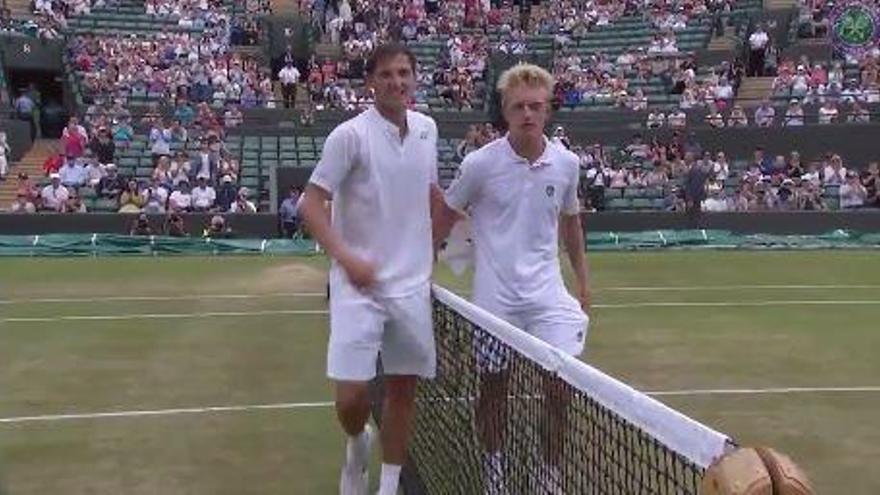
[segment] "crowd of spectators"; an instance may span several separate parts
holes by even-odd
[[[573,51],[560,49],[553,65],[553,72],[558,82],[555,97],[557,106],[575,106],[586,103],[603,103],[644,112],[648,107],[648,98],[640,87],[632,90],[630,83],[643,83],[659,80],[665,94],[680,95],[679,107],[684,110],[707,107],[713,105],[723,110],[730,107],[743,76],[742,65],[738,62],[724,62],[717,67],[710,69],[702,78],[698,78],[696,64],[692,55],[653,54],[642,46],[622,53],[613,59],[601,52],[584,57]]]
[[[371,103],[371,96],[363,85],[363,61],[374,46],[386,40],[420,41],[445,38],[445,44],[429,68],[422,68],[414,103],[416,108],[427,109],[431,97],[436,96],[447,106],[463,109],[473,109],[484,97],[483,79],[490,49],[508,53],[522,53],[525,48],[525,34],[520,29],[520,9],[510,2],[466,1],[441,1],[407,2],[399,0],[388,2],[370,2],[359,0],[323,1],[301,1],[300,8],[309,13],[316,30],[324,35],[329,42],[343,46],[343,57],[339,62],[311,60],[304,75],[316,109],[331,108],[356,109]],[[486,34],[491,31],[505,34],[499,41],[491,47]]]
[[[88,196],[108,201],[120,212],[175,213],[211,211],[241,213],[256,212],[256,206],[251,200],[251,191],[238,185],[240,173],[239,161],[224,146],[224,129],[215,113],[205,105],[195,112],[183,101],[175,110],[173,123],[156,112],[147,112],[140,123],[149,129],[146,145],[152,158],[153,170],[149,177],[134,177],[121,173],[117,164],[117,150],[131,147],[131,116],[118,101],[110,109],[94,105],[87,112],[85,125],[73,116],[63,131],[57,150],[43,163],[43,173],[51,182],[40,190],[35,189],[27,176],[19,177],[19,198],[24,201],[15,211],[44,210],[62,212],[83,212],[87,208],[80,198],[84,188],[89,190]]]
[[[580,37],[594,29],[612,25],[624,16],[643,16],[653,27],[663,30],[679,30],[688,27],[695,17],[713,13],[730,12],[735,4],[735,0],[699,0],[687,2],[668,2],[657,0],[641,2],[630,0],[623,0],[611,2],[596,2],[589,0],[549,0],[546,9],[537,11],[532,24],[539,33],[556,35],[563,39]]]
[[[648,142],[638,135],[623,149],[610,150],[597,143],[588,146],[576,145],[570,147],[581,159],[583,197],[588,208],[603,209],[608,189],[643,188],[662,190],[664,194],[663,209],[674,211],[694,210],[717,211],[775,211],[827,209],[828,190],[837,198],[841,209],[871,207],[880,208],[880,170],[877,162],[872,162],[862,172],[846,169],[840,154],[829,153],[805,162],[798,152],[771,157],[761,148],[756,149],[752,158],[741,170],[733,166],[723,151],[704,150],[692,135],[686,138],[675,132],[669,142],[654,138]],[[561,129],[557,129],[555,140],[570,143]]]
[[[726,82],[731,65],[722,71],[720,79],[714,74],[703,81],[700,93],[705,99],[695,97],[686,83],[679,106],[683,109],[706,107],[709,111],[703,118],[705,123],[713,127],[742,127],[750,125],[761,127],[784,126],[801,126],[814,121],[820,124],[843,123],[869,123],[872,119],[873,108],[880,102],[880,55],[868,52],[859,59],[858,66],[849,71],[851,77],[847,77],[846,62],[839,60],[828,63],[812,63],[805,55],[797,60],[782,60],[779,64],[772,83],[772,100],[762,101],[749,115],[739,104],[732,104],[731,96],[736,90]],[[659,109],[653,109],[647,118],[646,125],[650,129],[665,126],[681,128],[686,124],[687,117],[684,112],[672,111],[665,113]],[[638,94],[630,98],[630,107],[641,111],[647,107],[642,95]],[[733,69],[734,78],[742,73],[741,67]]]
[[[81,76],[81,86],[87,96],[108,101],[119,99],[125,106],[130,98],[145,98],[165,102],[171,102],[181,99],[197,103],[206,102],[218,109],[228,104],[237,104],[243,108],[274,107],[272,82],[270,73],[259,65],[256,59],[229,51],[229,45],[206,33],[199,36],[183,33],[160,33],[156,38],[126,37],[97,37],[90,35],[72,37],[67,46],[68,55],[75,69]]]
[[[804,38],[815,38],[824,37],[829,35],[830,19],[833,3],[826,0],[798,0],[798,21],[797,32],[799,37]]]
[[[482,82],[490,49],[501,53],[522,54],[527,48],[527,34],[554,34],[558,49],[553,71],[560,82],[556,97],[558,104],[573,106],[590,101],[609,102],[641,111],[649,102],[642,91],[628,91],[628,76],[645,81],[653,77],[661,77],[669,94],[683,94],[684,108],[701,105],[708,100],[722,99],[729,104],[744,73],[742,65],[721,68],[723,77],[697,83],[693,58],[679,52],[674,31],[685,28],[693,17],[712,11],[729,9],[733,2],[684,2],[680,4],[648,3],[647,14],[648,21],[660,30],[646,46],[634,48],[613,59],[599,53],[585,60],[566,47],[572,39],[594,29],[609,25],[623,15],[635,15],[646,11],[645,5],[624,1],[605,4],[574,1],[553,1],[543,7],[533,7],[530,2],[491,2],[465,1],[412,3],[398,2],[377,3],[345,0],[338,2],[314,1],[301,4],[311,14],[313,23],[335,43],[342,43],[345,58],[338,63],[311,61],[306,76],[318,107],[355,109],[369,103],[369,94],[353,82],[363,79],[363,56],[377,43],[386,39],[421,40],[445,36],[447,41],[433,69],[422,74],[415,100],[417,108],[427,108],[429,88],[433,87],[445,106],[469,109],[484,97]],[[500,35],[494,43],[489,43],[487,33]],[[472,29],[466,34],[460,33],[463,27]]]
[[[455,157],[460,162],[469,153],[478,149],[496,139],[500,137],[501,133],[490,123],[482,124],[471,124],[464,138],[458,142],[455,151]]]
[[[822,63],[811,64],[808,58],[803,57],[796,62],[792,60],[783,61],[773,82],[774,95],[799,99],[805,104],[815,103],[820,105],[826,101],[837,101],[848,104],[866,104],[880,103],[880,57],[867,53],[857,62],[858,68],[848,78],[844,61],[838,60],[830,64]]]

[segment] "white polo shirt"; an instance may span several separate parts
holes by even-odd
[[[474,302],[487,308],[499,304],[526,310],[530,307],[557,302],[560,288],[564,288],[558,256],[558,226],[560,214],[575,215],[580,211],[577,193],[579,174],[579,159],[575,154],[545,139],[545,153],[533,164],[517,155],[505,135],[468,155],[462,163],[459,176],[446,191],[446,202],[452,208],[469,213],[472,221],[475,252]]]
[[[322,156],[309,181],[332,194],[332,224],[347,246],[360,256],[375,264],[377,284],[370,293],[383,297],[401,297],[425,288],[429,282],[433,263],[432,229],[430,215],[430,185],[437,182],[437,128],[433,119],[417,112],[407,111],[408,134],[401,140],[398,127],[383,117],[372,105],[368,110],[336,127],[326,139]],[[331,285],[348,283],[346,275],[334,260],[330,275]]]
[[[213,187],[207,186],[205,188],[199,187],[193,188],[191,192],[191,202],[193,207],[207,209],[212,207],[216,199],[216,193]]]
[[[292,67],[285,67],[280,70],[278,75],[279,79],[282,84],[295,84],[299,81],[300,77],[300,73],[296,67],[290,66]]]

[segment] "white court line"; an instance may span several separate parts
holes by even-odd
[[[280,292],[276,293],[250,294],[222,294],[155,296],[140,295],[126,296],[68,298],[62,297],[23,299],[0,299],[0,305],[33,304],[71,303],[108,302],[146,302],[208,300],[242,300],[266,298],[282,298],[286,297],[295,298],[322,298],[327,295],[323,292]],[[593,293],[612,292],[652,292],[718,291],[735,290],[784,290],[857,289],[880,289],[880,285],[727,285],[723,286],[628,286],[599,288]]]
[[[264,310],[260,311],[220,312],[174,313],[160,313],[105,315],[67,315],[51,317],[13,317],[0,319],[3,323],[39,323],[73,321],[108,321],[150,319],[176,319],[226,317],[242,317],[284,315],[328,315],[328,310]],[[790,300],[792,301],[716,302],[655,302],[612,304],[595,304],[592,308],[601,309],[624,309],[678,307],[768,307],[777,306],[874,305],[880,305],[880,300]]]
[[[0,321],[7,323],[33,323],[75,321],[105,321],[151,319],[172,319],[230,317],[241,317],[283,315],[328,315],[328,310],[264,310],[263,311],[231,312],[172,313],[138,314],[104,315],[70,315],[51,317],[37,317],[5,318]]]
[[[802,290],[831,289],[879,289],[880,285],[722,285],[715,286],[644,286],[622,287],[608,287],[598,290],[598,292],[607,291],[705,291],[711,290],[713,291],[736,290]]]
[[[288,403],[253,405],[227,406],[215,406],[211,407],[124,411],[93,413],[46,415],[0,418],[0,424],[12,424],[34,422],[49,422],[70,420],[98,419],[155,416],[166,416],[192,414],[199,414],[223,412],[236,412],[260,410],[284,410],[318,408],[324,408],[333,406],[334,402],[306,402],[302,403]]]
[[[0,305],[29,304],[68,303],[113,302],[189,301],[210,300],[239,300],[269,298],[297,297],[308,298],[325,297],[326,293],[316,292],[282,292],[278,293],[248,294],[216,294],[194,295],[162,296],[124,296],[77,298],[44,298],[0,300]]]
[[[107,412],[22,416],[0,418],[0,424],[13,424],[78,420],[164,416],[256,411],[263,410],[295,410],[333,407],[334,403],[330,401],[308,402],[200,407],[148,410],[117,411]],[[865,386],[863,387],[799,387],[740,389],[714,389],[674,390],[646,392],[646,395],[661,397],[666,396],[759,395],[818,394],[865,393],[880,393],[880,386]]]
[[[666,307],[755,307],[776,306],[849,305],[876,305],[880,304],[880,300],[779,300],[777,301],[732,301],[710,302],[655,302],[612,304],[599,304],[593,305],[594,308],[607,309],[648,308],[655,307],[659,308]]]

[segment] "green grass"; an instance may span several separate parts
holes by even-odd
[[[281,314],[113,320],[13,321],[9,319],[107,315],[254,312],[325,309],[322,293],[327,263],[322,258],[200,258],[0,259],[0,300],[16,301],[0,305],[0,417],[332,400],[332,388],[324,376],[327,323],[324,315]],[[591,255],[596,307],[585,360],[642,390],[661,390],[795,387],[880,386],[880,304],[876,288],[757,289],[729,287],[746,285],[880,285],[880,267],[873,252],[677,252]],[[52,494],[334,494],[343,442],[331,407],[0,424],[0,474],[9,495]],[[820,494],[880,494],[880,474],[867,469],[880,457],[880,392],[718,396],[714,395],[662,397],[664,402],[747,444],[771,445],[791,455],[808,470]],[[863,305],[753,305],[780,301],[874,301]],[[614,307],[620,304],[667,303],[742,303],[725,306]],[[692,291],[620,290],[620,287],[727,287]],[[208,294],[263,295],[248,299],[175,299]],[[440,270],[437,279],[459,290],[468,285]],[[118,300],[127,296],[169,297],[173,300]],[[85,299],[77,302],[36,302],[48,298]]]

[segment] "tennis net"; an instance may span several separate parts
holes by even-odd
[[[420,382],[405,487],[406,493],[449,494],[696,494],[705,468],[734,445],[729,438],[536,339],[440,287],[435,286],[433,308],[438,357],[437,379]]]

